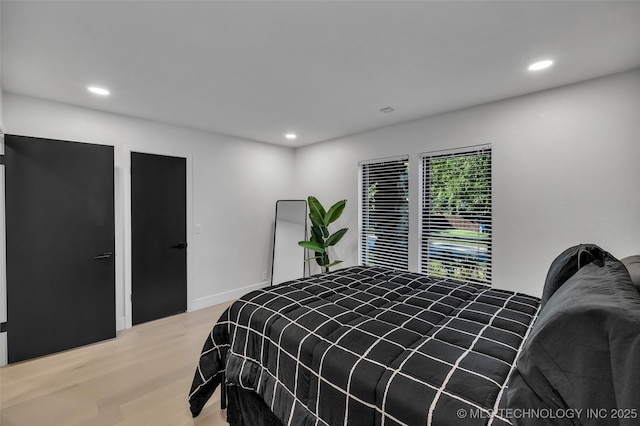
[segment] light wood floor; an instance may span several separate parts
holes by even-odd
[[[228,303],[139,325],[119,333],[115,339],[52,355],[10,365],[0,368],[0,424],[4,426],[109,425],[133,426],[158,425],[176,426],[189,425],[210,426],[226,425],[225,412],[220,409],[219,388],[198,418],[192,419],[187,400],[192,379],[201,349],[207,335]]]

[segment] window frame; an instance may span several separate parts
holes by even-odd
[[[471,272],[467,272],[469,276],[465,277],[463,271],[458,276],[450,277],[453,273],[453,267],[445,274],[450,278],[465,282],[478,283],[491,286],[493,274],[493,153],[491,144],[483,144],[458,148],[427,152],[419,154],[419,188],[418,223],[419,232],[418,239],[418,267],[420,272],[432,275],[438,275],[429,270],[429,261],[439,258],[430,258],[429,245],[431,222],[426,224],[425,219],[428,215],[424,212],[427,205],[427,178],[428,167],[427,163],[437,159],[441,159],[461,157],[472,155],[483,155],[488,154],[488,170],[484,170],[489,186],[486,195],[489,201],[488,206],[488,219],[486,223],[480,224],[477,232],[478,238],[469,237],[461,240],[463,244],[468,244],[472,240],[477,243],[476,257],[480,257],[480,246],[486,246],[486,268],[483,272],[477,267],[483,262],[479,260],[473,261],[465,260],[459,261],[462,266],[474,266],[478,277],[473,277]],[[483,224],[488,236],[481,239],[479,234],[483,232]],[[454,265],[457,261],[451,261],[449,265]],[[454,244],[457,237],[451,237]],[[446,245],[447,239],[443,238]],[[480,278],[484,273],[484,279]]]
[[[409,168],[409,154],[363,161],[358,162],[359,170],[358,181],[358,264],[362,266],[367,265],[384,266],[399,269],[408,270],[410,254],[409,251],[409,223],[410,205],[409,194],[410,180],[408,168]],[[367,168],[373,165],[378,165],[384,168],[387,163],[391,167],[400,162],[407,168],[406,175],[406,204],[400,207],[406,207],[406,215],[404,219],[406,222],[406,232],[403,234],[406,240],[406,244],[404,248],[405,256],[392,256],[389,260],[382,263],[371,263],[366,260],[366,256],[370,253],[368,233],[365,228],[369,223],[367,201],[364,199],[366,179],[365,173]],[[369,188],[366,189],[368,194]]]

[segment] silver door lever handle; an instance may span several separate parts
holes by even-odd
[[[107,259],[111,257],[112,256],[112,252],[105,252],[105,253],[93,257],[94,260]]]

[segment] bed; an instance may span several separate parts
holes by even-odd
[[[228,402],[227,419],[233,425],[482,425],[530,424],[513,410],[531,407],[571,408],[589,404],[602,404],[593,407],[637,409],[638,374],[628,372],[622,389],[613,389],[613,400],[599,401],[596,396],[582,400],[569,398],[574,377],[565,380],[559,390],[555,380],[563,374],[547,371],[539,361],[550,335],[561,360],[580,359],[579,351],[567,351],[553,332],[559,322],[576,325],[563,311],[571,297],[578,272],[598,263],[618,271],[616,290],[622,289],[628,306],[613,309],[626,315],[624,344],[608,355],[602,347],[594,361],[601,362],[609,356],[624,356],[629,367],[636,367],[640,356],[638,321],[640,297],[622,263],[583,244],[570,249],[557,258],[548,275],[543,299],[477,284],[466,284],[405,271],[358,266],[296,280],[250,293],[233,303],[223,314],[205,341],[189,396],[191,412],[196,417],[219,384],[223,384],[223,405]],[[619,379],[621,371],[591,372],[590,379]],[[600,257],[596,263],[586,254]],[[585,319],[577,315],[578,324]],[[600,303],[591,297],[589,303]]]

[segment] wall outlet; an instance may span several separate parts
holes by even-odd
[[[262,280],[265,281],[267,280],[267,273],[268,272],[264,271],[262,273]]]

